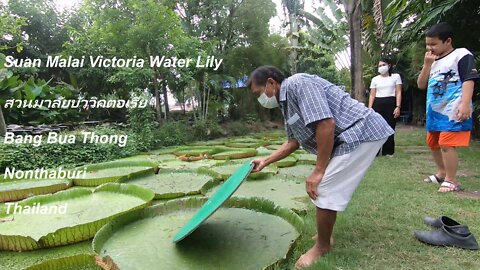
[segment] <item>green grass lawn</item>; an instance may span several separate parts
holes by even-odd
[[[454,248],[436,247],[426,245],[416,240],[413,235],[414,230],[431,230],[423,221],[424,216],[438,217],[444,214],[468,226],[480,243],[480,198],[462,197],[454,193],[442,194],[437,192],[438,185],[422,183],[423,177],[436,171],[429,151],[425,144],[425,130],[406,127],[399,127],[396,133],[396,152],[394,158],[378,157],[375,161],[357,190],[345,212],[339,214],[334,232],[335,242],[331,252],[309,269],[443,269],[480,269],[480,251],[471,251]],[[459,149],[460,165],[458,178],[465,191],[480,191],[480,143],[474,141],[470,147]],[[310,237],[315,234],[314,209],[313,204],[305,217],[306,228],[301,240],[292,257],[282,269],[293,269],[296,259],[314,244]]]
[[[424,177],[435,172],[434,164],[429,150],[425,144],[425,130],[402,126],[396,129],[396,153],[393,158],[378,157],[355,193],[349,206],[345,212],[339,214],[334,232],[335,242],[331,252],[309,269],[336,269],[340,270],[353,269],[365,270],[416,269],[480,269],[480,251],[470,251],[453,248],[434,247],[423,244],[416,240],[413,235],[414,230],[429,230],[429,227],[423,224],[423,217],[447,215],[468,226],[480,242],[480,198],[461,197],[458,193],[441,194],[437,192],[438,185],[422,183]],[[55,258],[77,254],[91,254],[91,240],[73,245],[22,253],[0,251],[0,270],[12,270],[21,269],[49,258]],[[461,161],[458,176],[463,189],[468,192],[480,191],[480,142],[473,142],[471,147],[459,149]],[[311,238],[315,233],[314,208],[312,203],[305,217],[305,229],[290,259],[278,269],[294,269],[294,264],[298,257],[313,245]],[[5,212],[0,203],[0,212]]]

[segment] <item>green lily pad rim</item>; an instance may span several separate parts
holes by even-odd
[[[0,250],[21,251],[26,251],[49,247],[60,246],[91,239],[101,227],[109,221],[116,217],[137,209],[143,208],[149,204],[154,198],[154,192],[149,189],[134,185],[114,183],[107,183],[92,190],[85,188],[71,189],[47,195],[40,195],[29,198],[19,202],[18,205],[25,206],[31,206],[35,203],[45,204],[56,201],[66,200],[83,196],[87,196],[97,192],[109,192],[120,193],[135,196],[146,202],[129,210],[121,212],[99,220],[82,224],[78,224],[74,226],[61,228],[53,232],[41,237],[38,241],[29,236],[13,235],[2,235],[0,232]],[[7,216],[5,213],[3,217]]]
[[[38,195],[52,193],[63,190],[67,189],[73,185],[73,181],[66,179],[36,179],[32,181],[39,182],[53,180],[61,180],[61,183],[53,183],[49,185],[33,187],[21,189],[0,191],[0,202],[9,202],[18,201],[26,198],[31,195]],[[18,182],[16,181],[9,181],[5,183]],[[25,180],[23,179],[18,181]]]
[[[46,260],[38,264],[33,265],[23,269],[24,270],[60,270],[64,269],[68,267],[81,267],[85,266],[94,267],[96,266],[97,269],[102,270],[103,269],[96,264],[95,254],[79,254],[71,256],[64,257]]]
[[[187,209],[197,209],[207,202],[208,198],[191,197],[172,200],[164,203],[133,211],[129,213],[116,218],[110,221],[99,230],[92,241],[92,248],[100,257],[101,251],[103,246],[114,233],[126,225],[133,223],[141,219],[150,218],[160,215],[172,213],[178,211],[184,211]],[[296,229],[300,235],[304,229],[304,220],[297,214],[289,209],[277,206],[271,201],[263,198],[253,197],[248,198],[240,197],[230,197],[220,208],[239,208],[246,209],[277,216],[284,219]],[[292,253],[294,248],[297,244],[300,236],[290,245],[285,257],[265,267],[265,270],[273,269],[285,261]]]
[[[205,195],[211,189],[219,185],[221,181],[217,178],[214,177],[210,174],[204,171],[182,169],[164,168],[160,168],[157,174],[181,173],[197,174],[207,176],[212,178],[204,184],[199,191],[182,192],[164,193],[160,194],[156,193],[154,199],[157,200],[167,200],[174,199],[187,196],[197,195],[202,194],[200,195]],[[122,179],[120,183],[131,183],[129,181],[139,179],[138,178],[134,179]],[[133,181],[131,184],[135,184]]]

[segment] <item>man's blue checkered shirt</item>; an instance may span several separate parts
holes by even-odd
[[[332,156],[342,155],[351,152],[362,143],[379,140],[388,137],[395,133],[380,115],[349,96],[349,94],[343,91],[337,86],[318,76],[300,73],[292,76],[284,80],[281,85],[280,92],[280,105],[285,121],[285,126],[289,139],[296,139],[305,150],[316,155],[317,151],[315,136],[315,127],[310,124],[323,119],[329,118],[333,118],[336,124],[334,138],[334,147]]]

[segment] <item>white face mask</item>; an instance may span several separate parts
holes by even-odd
[[[389,69],[389,67],[387,66],[380,66],[382,67],[378,67],[378,73],[383,74],[381,75],[388,73]]]
[[[277,107],[279,106],[276,96],[268,97],[265,92],[266,88],[266,85],[265,88],[263,92],[258,99],[258,100],[261,105],[262,106],[268,109],[272,109]]]

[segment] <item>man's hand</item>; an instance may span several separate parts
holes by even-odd
[[[471,108],[469,104],[466,104],[462,102],[459,106],[457,112],[457,116],[459,121],[462,122],[470,118],[471,116]]]
[[[253,164],[255,164],[253,169],[252,172],[258,172],[262,170],[262,169],[268,165],[268,164],[265,157],[265,159],[262,158],[256,159],[251,162]]]
[[[424,64],[425,65],[431,66],[433,63],[437,58],[438,57],[431,52],[432,51],[428,51],[425,53]]]
[[[323,177],[323,173],[319,173],[321,172],[314,171],[308,178],[307,176],[306,185],[306,191],[309,196],[312,200],[315,200],[318,196],[317,188]]]
[[[399,117],[401,112],[399,107],[397,107],[394,109],[393,116],[394,114],[394,118],[398,118]]]

